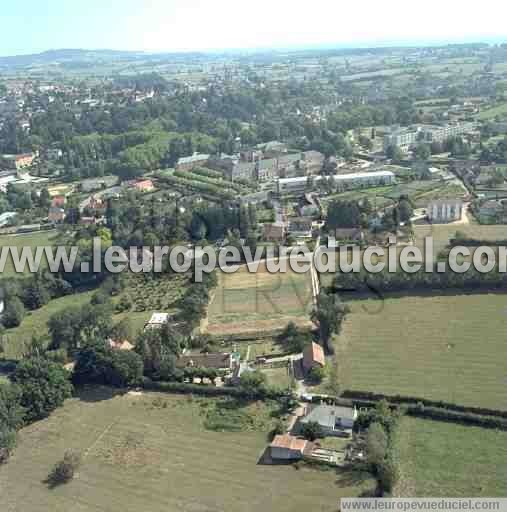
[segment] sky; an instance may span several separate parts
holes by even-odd
[[[0,56],[41,52],[49,49],[72,48],[131,50],[163,52],[168,51],[277,48],[316,46],[368,46],[397,44],[484,41],[507,41],[507,2],[502,0],[426,0],[412,2],[405,0],[108,0],[3,0],[1,8]]]

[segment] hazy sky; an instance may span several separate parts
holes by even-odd
[[[280,47],[315,45],[389,44],[398,42],[496,40],[507,40],[507,2],[503,0],[423,0],[419,1],[395,0],[89,0],[2,0],[1,10],[0,55],[36,52],[58,48],[104,48],[134,50],[163,51]]]

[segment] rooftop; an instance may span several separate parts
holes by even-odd
[[[284,435],[277,435],[273,440],[270,446],[272,448],[282,448],[297,451],[303,452],[307,445],[308,441],[291,436],[291,435],[286,434]]]
[[[324,352],[322,346],[321,346],[313,342],[304,348],[303,355],[304,365],[312,365],[314,361],[320,364],[320,365],[325,366],[325,357]]]
[[[357,412],[355,409],[348,407],[321,405],[314,407],[308,415],[301,420],[302,423],[316,422],[322,426],[334,429],[338,419],[344,419],[355,420],[357,416]]]

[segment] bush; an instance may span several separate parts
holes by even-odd
[[[0,464],[6,462],[10,456],[16,444],[16,431],[12,430],[6,428],[0,427]]]
[[[313,367],[309,372],[307,377],[310,382],[315,384],[319,384],[324,380],[326,373],[325,368],[319,367]]]
[[[366,454],[368,462],[373,468],[377,468],[382,462],[385,459],[388,447],[388,440],[386,432],[380,423],[372,423],[368,430],[366,437]]]
[[[310,422],[303,425],[301,433],[304,438],[312,442],[319,438],[321,438],[324,436],[321,426],[316,422]]]
[[[63,459],[54,466],[47,480],[51,487],[67,483],[73,479],[77,470],[81,463],[81,456],[75,452],[68,451],[65,454]]]
[[[4,313],[2,317],[2,321],[3,325],[7,328],[11,328],[18,327],[21,323],[25,315],[25,309],[23,304],[18,297],[11,297],[6,300],[6,305]]]
[[[62,405],[65,399],[70,397],[72,393],[72,385],[70,382],[68,373],[60,364],[54,363],[42,357],[32,357],[19,363],[13,375],[13,381],[18,384],[21,391],[20,402],[22,406],[26,409],[26,415],[25,420],[32,421],[45,418],[54,410],[58,407]]]
[[[74,383],[78,385],[89,384],[99,384],[110,385],[118,387],[137,386],[142,382],[144,364],[141,356],[134,352],[113,350],[108,346],[104,340],[94,340],[81,349],[77,354],[76,363],[73,376]]]
[[[507,411],[479,407],[465,406],[448,402],[431,400],[418,397],[405,396],[399,395],[388,395],[366,391],[348,390],[343,392],[342,397],[354,400],[360,400],[375,401],[386,400],[390,403],[395,404],[401,404],[412,405],[424,408],[426,407],[444,409],[459,412],[470,413],[475,415],[496,416],[507,419]]]

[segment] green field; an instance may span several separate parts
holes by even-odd
[[[82,400],[71,399],[48,419],[23,429],[12,459],[0,469],[0,485],[2,489],[2,510],[30,512],[60,511],[71,512],[123,511],[128,512],[189,512],[222,511],[247,512],[260,510],[277,512],[338,511],[340,496],[356,496],[374,487],[374,482],[363,474],[340,471],[320,471],[303,467],[298,471],[292,466],[269,466],[257,464],[267,445],[267,431],[215,432],[204,429],[203,406],[211,401],[153,394],[135,395],[130,394],[105,400],[92,396]],[[65,451],[70,449],[81,452],[83,461],[76,478],[68,484],[50,490],[44,482],[53,465],[62,458]]]
[[[392,394],[400,394],[448,401],[460,404],[486,407],[507,410],[507,344],[504,336],[507,325],[507,295],[485,295],[393,298],[350,302],[352,313],[344,321],[342,332],[337,341],[338,377],[341,389],[367,390]]]
[[[507,114],[507,102],[486,110],[481,111],[477,116],[477,120],[489,120],[493,119],[497,116],[503,117]]]
[[[19,359],[23,354],[27,345],[31,341],[34,336],[43,336],[48,334],[47,323],[50,317],[54,314],[62,310],[72,306],[82,306],[90,301],[93,292],[84,292],[70,295],[53,300],[38,310],[28,312],[19,327],[7,330],[4,335],[4,352],[3,357],[10,359]]]
[[[407,195],[412,201],[416,203],[416,207],[427,206],[427,203],[432,199],[461,196],[464,194],[464,189],[460,186],[453,183],[436,181],[420,181],[417,180],[404,183],[400,183],[395,185],[353,190],[335,194],[325,197],[322,201],[325,208],[332,200],[349,201],[354,201],[366,198],[377,208],[382,208],[391,205],[403,195]]]
[[[265,263],[261,263],[257,272],[248,272],[245,265],[236,272],[230,274],[218,273],[218,287],[213,291],[209,311],[208,333],[218,336],[237,333],[267,331],[284,328],[290,320],[302,326],[309,325],[308,314],[312,306],[311,277],[309,272],[301,273],[292,272],[288,264],[286,273],[279,272],[272,274],[267,271]]]
[[[402,478],[398,486],[398,495],[409,497],[421,496],[448,497],[507,497],[507,432],[485,429],[442,422],[404,417],[400,429],[400,454]]]
[[[29,247],[33,249],[37,247],[52,246],[56,235],[56,231],[47,231],[45,232],[41,232],[19,235],[0,236],[0,247],[17,247],[20,253],[23,247]],[[5,267],[0,274],[0,277],[10,277],[14,275],[17,275],[14,268],[11,255],[9,254]],[[47,263],[45,257],[44,255],[41,261],[44,267]],[[27,268],[24,272],[28,272]]]

